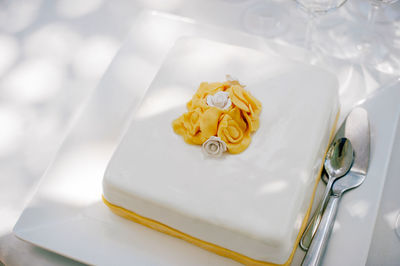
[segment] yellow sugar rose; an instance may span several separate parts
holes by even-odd
[[[173,128],[176,133],[183,136],[185,141],[190,144],[195,144],[199,145],[203,143],[207,139],[201,134],[200,127],[200,119],[202,115],[202,111],[201,108],[197,108],[184,114],[177,119],[173,121]]]
[[[250,132],[255,132],[259,127],[259,117],[257,116],[252,116],[248,113],[244,112],[242,112],[242,114],[249,128]]]
[[[260,102],[241,86],[239,85],[233,85],[228,89],[230,99],[231,99],[232,103],[242,110],[250,115],[251,117],[260,115],[261,109],[261,102]]]
[[[207,109],[201,117],[200,120],[200,129],[201,131],[203,136],[207,139],[217,134],[219,120],[221,115],[224,111],[220,109],[215,107],[210,107],[212,108]]]
[[[229,152],[235,154],[239,153],[245,150],[249,145],[251,140],[249,128],[247,124],[243,119],[241,115],[241,111],[236,107],[229,112],[220,116],[222,117],[218,126],[217,136],[226,143]]]

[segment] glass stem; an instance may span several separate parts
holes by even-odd
[[[309,13],[309,17],[306,29],[305,38],[305,48],[310,51],[314,50],[313,49],[312,40],[312,36],[314,32],[315,28],[315,15],[314,15],[311,13]]]
[[[363,55],[360,59],[360,63],[366,63],[366,59],[371,59],[371,57],[367,56],[365,56],[377,47],[371,47],[376,45],[374,41],[370,40],[370,35],[374,33],[375,33],[375,27],[374,27],[377,15],[381,7],[379,3],[372,1],[371,2],[371,7],[368,14],[366,27],[364,29],[362,36],[362,43],[359,44],[357,48],[361,51]]]
[[[377,15],[380,9],[381,5],[377,3],[373,2],[372,1],[371,8],[368,14],[368,23],[367,25],[370,30],[373,30],[373,27],[375,23]]]

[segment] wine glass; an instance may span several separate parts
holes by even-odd
[[[370,70],[378,71],[378,73],[390,74],[391,75],[399,74],[400,70],[400,59],[396,54],[398,53],[395,48],[388,44],[386,38],[389,34],[390,24],[377,25],[376,21],[377,17],[382,8],[388,8],[399,0],[364,0],[365,2],[369,2],[369,9],[368,14],[365,20],[348,27],[344,30],[341,31],[342,39],[341,38],[342,47],[346,47],[345,57],[358,63]]]
[[[301,7],[307,11],[314,14],[320,14],[327,13],[331,11],[335,10],[343,5],[346,1],[347,0],[295,0],[299,5]]]
[[[367,70],[376,72],[372,74],[400,74],[400,59],[398,55],[400,46],[395,42],[399,30],[394,27],[397,25],[394,21],[392,25],[386,24],[382,24],[377,25],[376,20],[379,16],[379,12],[383,9],[389,9],[397,0],[352,0],[350,5],[357,5],[353,2],[363,2],[368,4],[368,15],[363,18],[359,16],[358,18],[351,13],[348,8],[345,9],[346,15],[350,15],[353,17],[345,18],[343,23],[319,32],[321,39],[325,44],[318,46],[321,53],[342,59],[348,60],[356,64],[364,66]],[[400,15],[399,9],[396,9]],[[360,13],[365,12],[360,10]]]
[[[366,30],[361,40],[356,47],[360,50],[362,56],[362,60],[361,60],[364,64],[377,70],[389,74],[395,74],[400,70],[400,65],[398,61],[393,55],[390,48],[383,40],[383,36],[380,36],[379,32],[376,27],[376,22],[377,16],[380,10],[385,6],[389,7],[389,5],[393,4],[399,0],[370,0],[371,4],[370,10],[368,14],[368,21]]]
[[[316,21],[320,16],[326,14],[335,10],[339,8],[345,4],[347,0],[294,0],[298,6],[301,10],[305,11],[308,16],[308,20],[305,37],[305,47],[313,53],[317,45],[313,42],[312,38],[315,31]]]
[[[364,0],[352,0],[348,6],[348,12],[353,16],[358,17],[362,19],[367,19],[370,12],[371,6],[371,1],[373,1],[373,4],[377,5],[375,17],[375,23],[383,24],[387,24],[400,19],[400,5],[392,5],[397,1],[385,0],[387,1],[371,0],[368,1]]]
[[[283,18],[288,17],[288,7],[285,2],[278,1],[274,0],[262,0],[254,4],[244,12],[242,20],[243,20],[244,26],[247,31],[264,37],[271,38],[279,36],[286,32],[288,28],[288,24]]]

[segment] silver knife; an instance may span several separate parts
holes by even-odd
[[[302,263],[303,266],[320,265],[321,264],[334,223],[338,207],[341,197],[345,192],[361,185],[365,179],[368,169],[370,153],[370,132],[368,114],[365,109],[358,107],[353,110],[349,115],[345,124],[342,130],[345,137],[349,139],[355,152],[355,157],[353,165],[348,174],[336,181],[333,185],[331,195],[319,226],[313,239],[310,247]]]

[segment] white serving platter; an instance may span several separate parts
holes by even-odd
[[[28,242],[84,263],[102,265],[236,265],[234,261],[221,257],[169,236],[156,232],[112,214],[101,201],[103,175],[107,164],[129,121],[133,110],[150,84],[166,54],[178,38],[185,36],[195,36],[252,48],[262,51],[268,55],[276,55],[269,43],[260,38],[232,31],[197,24],[188,19],[150,11],[146,11],[139,16],[129,36],[69,133],[53,162],[46,172],[34,197],[21,216],[14,229],[16,236]],[[366,262],[389,162],[393,142],[396,136],[396,125],[400,110],[398,102],[400,91],[399,86],[380,91],[363,104],[370,113],[372,134],[371,159],[370,171],[366,180],[361,187],[345,195],[342,201],[324,265],[364,265]],[[292,265],[299,265],[304,254],[299,248]],[[302,51],[287,46],[285,54],[298,54]],[[349,110],[349,104],[341,109]]]

